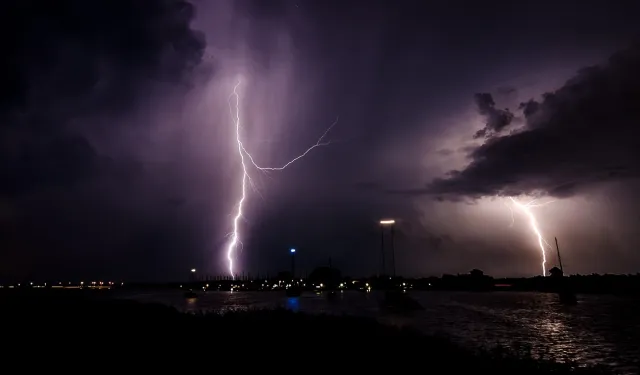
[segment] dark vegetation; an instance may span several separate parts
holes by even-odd
[[[85,351],[94,353],[95,365],[116,365],[126,369],[140,364],[147,370],[177,362],[190,372],[200,368],[212,371],[293,371],[333,371],[350,370],[360,372],[381,370],[416,371],[438,374],[486,373],[511,375],[542,374],[606,374],[603,369],[588,368],[574,369],[574,365],[560,364],[532,358],[524,353],[509,353],[499,350],[480,352],[462,348],[443,338],[424,336],[416,331],[386,326],[366,318],[304,315],[283,310],[234,312],[225,314],[186,314],[167,306],[97,297],[101,292],[43,290],[3,292],[2,300],[3,341],[10,347],[24,348],[38,347],[39,358],[62,354],[75,358]],[[52,364],[43,360],[33,362],[51,369]],[[13,359],[5,349],[5,358]]]

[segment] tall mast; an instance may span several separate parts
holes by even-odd
[[[564,275],[563,267],[561,259],[561,257],[559,249],[557,237],[554,237],[556,245],[557,253],[560,269],[563,273]]]

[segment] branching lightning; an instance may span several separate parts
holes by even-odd
[[[241,135],[240,102],[240,96],[237,90],[242,81],[238,81],[229,97],[229,106],[236,133],[237,148],[241,163],[243,172],[240,198],[236,205],[236,213],[233,219],[232,232],[230,233],[231,239],[227,247],[228,270],[231,276],[234,277],[234,255],[238,247],[243,245],[240,239],[239,225],[240,219],[243,218],[243,207],[247,197],[247,182],[257,191],[247,167],[247,160],[257,169],[264,172],[271,171],[281,171],[305,156],[315,148],[328,145],[332,142],[325,141],[326,136],[337,123],[338,119],[325,131],[315,144],[308,148],[306,151],[280,166],[276,167],[268,167],[260,166],[244,146]]]
[[[305,156],[315,148],[317,147],[326,146],[330,144],[330,142],[322,142],[326,136],[337,123],[339,119],[336,119],[332,125],[328,128],[318,140],[315,144],[310,147],[303,153],[279,167],[262,167],[257,164],[251,154],[246,151],[243,146],[241,146],[243,151],[247,155],[253,166],[262,171],[278,171],[282,170],[286,168],[293,163]]]
[[[531,229],[535,235],[537,239],[536,244],[540,249],[542,257],[542,261],[541,265],[542,269],[542,275],[546,277],[546,255],[545,246],[551,247],[542,234],[539,228],[537,219],[533,213],[531,208],[544,206],[548,204],[555,202],[551,201],[543,203],[537,203],[537,200],[533,200],[525,204],[519,202],[512,197],[509,197],[512,203],[524,213],[529,219]],[[513,225],[514,221],[513,211],[510,206],[508,206],[511,211],[511,216],[512,220],[511,225]]]

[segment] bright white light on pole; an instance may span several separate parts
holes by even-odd
[[[292,248],[291,250],[290,248],[290,253],[293,254],[296,252],[296,249]]]
[[[195,267],[194,269],[191,269],[192,274],[193,273],[197,272],[196,271]]]
[[[395,220],[391,219],[387,219],[383,220],[380,220],[380,224],[383,225],[391,225],[395,224]]]

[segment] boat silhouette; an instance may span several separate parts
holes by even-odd
[[[561,268],[553,267],[550,271],[551,277],[554,281],[554,287],[557,291],[558,296],[560,304],[569,305],[576,305],[578,301],[576,295],[570,285],[570,280],[566,277],[564,277],[563,267],[560,252],[557,238],[555,238],[556,247],[559,266]]]

